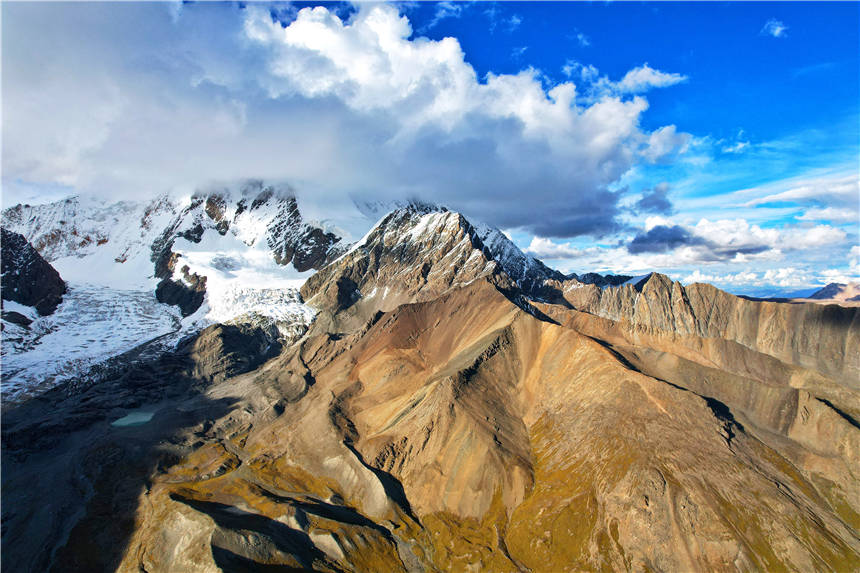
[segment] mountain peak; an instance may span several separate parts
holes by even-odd
[[[545,280],[564,277],[523,253],[499,230],[481,223],[473,224],[464,215],[441,206],[417,202],[411,202],[397,208],[381,219],[377,225],[335,262],[308,279],[302,289],[302,295],[313,305],[339,314],[354,306],[347,314],[366,318],[377,310],[389,310],[400,304],[434,298],[455,287],[465,285],[479,279],[486,279],[504,289],[516,288],[530,290],[542,285]]]
[[[860,301],[860,283],[856,282],[844,283],[840,283],[832,282],[807,297],[811,299],[822,300],[857,301]]]

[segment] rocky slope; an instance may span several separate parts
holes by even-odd
[[[624,323],[643,333],[669,333],[679,338],[690,336],[734,342],[745,348],[831,376],[855,389],[860,391],[860,357],[855,350],[860,347],[860,315],[855,308],[753,301],[734,296],[707,284],[695,284],[685,287],[663,275],[653,274],[639,283],[615,288],[601,289],[591,285],[579,288],[564,288],[565,299],[577,310]]]
[[[487,280],[505,292],[538,294],[548,280],[564,278],[540,262],[525,255],[499,231],[490,227],[473,225],[460,214],[431,205],[409,204],[390,213],[338,259],[308,279],[300,291],[308,303],[326,311],[326,316],[336,316],[338,320],[326,324],[327,328],[348,330],[361,325],[378,311],[388,311],[404,303],[429,300],[478,280]]]
[[[301,293],[317,314],[309,330],[287,341],[269,326],[213,325],[147,362],[118,368],[100,384],[78,383],[73,391],[54,389],[3,414],[3,567],[25,571],[278,571],[565,571],[856,570],[860,564],[860,441],[857,308],[742,300],[705,285],[680,286],[659,275],[605,289],[551,272],[456,213],[413,204],[389,214],[361,240],[306,280]]]
[[[59,274],[22,235],[1,228],[0,250],[2,259],[0,270],[2,274],[2,299],[12,301],[27,306],[34,307],[40,315],[50,315],[62,301],[62,296],[66,291],[66,286]]]
[[[823,300],[856,301],[860,301],[860,284],[856,283],[830,283],[809,296],[810,299]]]

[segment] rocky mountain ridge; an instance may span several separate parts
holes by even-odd
[[[43,316],[53,313],[62,301],[62,297],[66,290],[65,284],[59,274],[22,235],[2,228],[0,240],[2,259],[0,270],[2,274],[2,299],[33,307]]]
[[[251,570],[385,571],[744,570],[854,570],[860,563],[858,330],[858,308],[743,300],[708,285],[682,286],[657,273],[620,286],[560,275],[523,255],[501,234],[473,224],[460,214],[412,203],[394,210],[351,247],[334,255],[301,286],[301,297],[314,311],[309,328],[287,340],[267,326],[212,325],[150,361],[118,368],[102,383],[55,389],[4,413],[3,565],[18,570],[218,571]],[[202,259],[194,246],[233,234],[238,216],[226,206],[207,214],[205,200],[190,219],[205,228],[197,243],[183,235],[190,227],[178,226],[167,235],[174,272],[207,273],[207,290],[223,272],[240,273],[228,260]]]
[[[310,305],[322,308],[339,317],[341,327],[358,326],[379,310],[390,310],[401,304],[428,300],[481,279],[490,281],[505,292],[536,294],[548,280],[563,277],[536,260],[525,255],[498,230],[484,226],[476,227],[460,214],[441,208],[419,204],[399,208],[385,217],[359,241],[337,260],[309,278],[302,288],[302,295]]]

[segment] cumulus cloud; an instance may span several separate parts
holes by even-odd
[[[668,192],[670,188],[668,183],[663,182],[650,189],[645,189],[642,193],[642,195],[635,205],[635,209],[641,213],[648,213],[671,214],[673,211],[673,206],[671,201],[667,196]]]
[[[808,287],[822,281],[823,274],[819,277],[805,269],[794,267],[779,267],[760,272],[746,271],[722,274],[716,273],[703,273],[697,270],[687,276],[680,279],[683,284],[699,283],[709,283],[729,286],[797,288]]]
[[[658,129],[650,134],[647,145],[642,152],[643,156],[651,163],[656,163],[671,158],[676,152],[681,153],[685,152],[690,141],[690,134],[683,133],[679,133],[675,125],[669,125]]]
[[[617,88],[624,93],[642,93],[653,88],[659,88],[666,87],[682,83],[687,81],[687,76],[677,73],[667,73],[652,68],[646,63],[641,66],[628,71],[617,85]]]
[[[783,38],[787,36],[788,27],[782,21],[772,18],[765,23],[760,32],[763,35],[768,35],[777,38]]]
[[[524,251],[538,258],[543,259],[563,260],[564,259],[579,259],[586,256],[592,256],[600,253],[602,249],[595,247],[590,247],[582,249],[574,247],[569,243],[556,243],[549,239],[542,237],[534,236]]]
[[[740,284],[745,285],[753,284],[761,279],[757,273],[749,271],[743,271],[736,273],[731,273],[722,275],[714,273],[705,273],[697,269],[688,275],[681,278],[681,282],[685,284],[700,283]]]
[[[672,226],[658,225],[643,233],[638,234],[628,245],[628,251],[633,254],[646,253],[663,253],[674,250],[681,246],[697,245],[703,243],[703,239],[694,235],[684,228],[680,226]]]
[[[661,217],[649,217],[646,221],[645,229],[634,237],[626,247],[630,254],[657,253],[669,253],[683,248],[685,260],[700,264],[708,264],[722,262],[747,263],[757,260],[781,260],[785,252],[796,251],[807,251],[839,244],[845,241],[847,233],[841,229],[823,224],[810,227],[790,226],[779,228],[763,228],[742,218],[711,221],[703,218],[694,226],[676,225]]]
[[[549,238],[584,234],[601,235],[617,230],[621,194],[609,190],[631,167],[675,152],[683,137],[672,125],[649,133],[640,124],[649,104],[642,96],[618,91],[583,100],[572,82],[545,89],[538,69],[478,78],[457,40],[415,37],[409,20],[393,6],[361,4],[347,21],[325,7],[303,8],[288,21],[259,5],[184,5],[180,13],[157,4],[17,4],[4,7],[3,179],[46,185],[64,184],[117,197],[134,197],[247,176],[288,181],[301,191],[325,197],[356,196],[380,200],[408,196],[437,201],[501,227],[522,227]],[[654,73],[657,80],[629,80],[637,85],[667,83]]]

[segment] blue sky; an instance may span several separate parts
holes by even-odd
[[[197,186],[213,180],[260,176],[291,181],[300,192],[334,203],[336,197],[381,200],[416,196],[441,202],[505,229],[522,248],[565,272],[601,271],[639,273],[657,269],[685,282],[704,280],[736,292],[784,291],[857,278],[860,140],[860,4],[853,3],[409,2],[385,5],[317,4],[3,4],[3,204],[79,192],[126,198]]]

